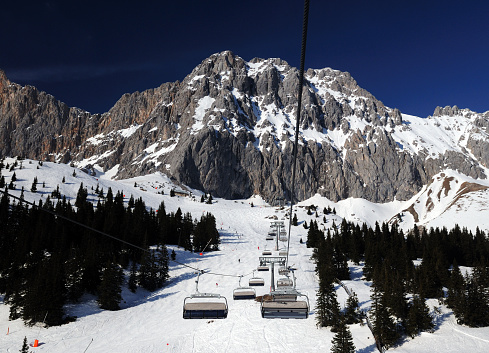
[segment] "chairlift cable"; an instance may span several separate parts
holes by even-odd
[[[298,140],[299,134],[300,122],[302,103],[302,93],[304,77],[304,69],[306,48],[307,34],[308,23],[309,5],[309,0],[305,0],[304,5],[303,26],[302,30],[302,34],[301,55],[299,76],[298,95],[298,105],[296,115],[296,122],[295,137],[293,151],[292,180],[291,189],[291,193],[290,197],[291,201],[289,217],[289,226],[287,247],[286,266],[287,268],[289,254],[291,230],[292,218],[294,201],[296,168],[296,164],[298,149]]]

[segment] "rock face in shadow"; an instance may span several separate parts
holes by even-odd
[[[23,87],[10,82],[0,70],[0,156],[17,156],[70,163],[83,167],[97,165],[105,170],[117,167],[117,178],[126,178],[158,171],[167,174],[179,183],[225,198],[245,198],[258,193],[269,201],[283,197],[291,199],[293,147],[297,110],[298,70],[279,59],[253,59],[247,62],[227,50],[207,58],[181,82],[166,83],[157,88],[123,95],[107,113],[91,114],[78,108],[70,108],[50,95],[30,86]],[[359,86],[349,73],[326,69],[306,71],[303,95],[296,175],[294,190],[295,200],[302,200],[319,193],[334,201],[351,197],[363,198],[375,202],[409,199],[441,169],[450,168],[475,178],[486,178],[483,167],[489,167],[489,113],[479,114],[453,107],[437,108],[429,121],[449,117],[469,119],[472,130],[462,135],[454,148],[448,148],[441,154],[433,155],[420,141],[416,148],[404,148],[395,138],[396,131],[410,131],[410,125],[405,123],[399,110],[389,108]]]

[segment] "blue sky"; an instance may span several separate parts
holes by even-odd
[[[35,1],[28,0],[0,5],[1,36],[0,67],[11,81],[36,86],[68,104],[96,113],[104,113],[124,94],[156,87],[165,82],[181,80],[198,64],[213,53],[230,50],[244,59],[280,57],[293,66],[299,67],[303,6],[303,2],[299,0],[233,2],[229,1],[105,1]],[[398,108],[404,113],[425,117],[433,113],[436,106],[454,105],[480,112],[489,111],[489,1],[401,1],[325,1],[311,0],[306,60],[306,68],[331,68],[350,72],[357,82],[388,106]]]

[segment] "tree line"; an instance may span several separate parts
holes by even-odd
[[[62,195],[54,193],[55,198],[48,197],[44,202],[40,200],[36,207],[28,207],[25,202],[16,201],[9,197],[6,188],[0,200],[0,294],[4,294],[4,302],[10,306],[10,319],[22,318],[28,326],[43,321],[48,325],[58,325],[74,319],[66,316],[64,309],[65,304],[78,302],[84,293],[96,294],[99,307],[109,310],[118,310],[121,299],[121,287],[126,284],[133,293],[139,287],[152,291],[163,287],[169,278],[168,271],[169,256],[166,245],[178,245],[189,251],[218,251],[219,237],[214,216],[209,213],[202,215],[201,220],[193,220],[190,213],[183,214],[179,207],[176,212],[167,213],[163,201],[156,210],[147,207],[141,197],[135,200],[132,196],[126,206],[123,193],[119,190],[114,196],[110,187],[106,194],[97,193],[98,201],[95,206],[88,200],[89,192],[81,183],[74,205]],[[93,230],[98,230],[123,241],[118,241],[100,234]],[[85,227],[65,219],[64,217],[87,226]]]
[[[347,259],[357,264],[364,260],[363,274],[366,280],[372,281],[371,308],[369,315],[373,324],[374,334],[383,348],[393,347],[404,336],[414,337],[422,331],[431,331],[434,327],[433,319],[426,304],[426,299],[435,298],[452,309],[459,323],[474,327],[489,326],[489,269],[487,261],[489,257],[489,241],[484,232],[477,228],[474,233],[457,225],[452,229],[442,228],[419,229],[416,225],[407,235],[395,225],[381,224],[376,223],[375,228],[356,224],[343,220],[339,227],[333,224],[332,230],[327,230],[326,234],[318,228],[317,222],[312,220],[308,228],[307,245],[314,248],[313,255],[319,280],[319,289],[317,295],[317,318],[319,326],[331,326],[334,331],[342,320],[352,323],[358,318],[353,307],[354,303],[348,303],[344,311],[340,312],[334,289],[334,281],[349,279]],[[463,275],[459,269],[462,265],[474,268],[472,272]]]

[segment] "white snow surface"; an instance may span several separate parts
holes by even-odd
[[[202,256],[172,246],[177,255],[177,260],[198,269],[209,270],[220,275],[203,274],[200,279],[199,291],[218,293],[226,297],[229,305],[228,318],[219,320],[183,320],[182,307],[184,299],[195,291],[195,270],[171,262],[169,283],[163,288],[152,293],[140,289],[134,294],[123,288],[121,310],[112,312],[99,309],[94,297],[85,295],[79,304],[66,305],[66,313],[78,317],[77,321],[57,327],[26,327],[21,320],[8,321],[8,305],[0,305],[0,352],[19,352],[25,335],[31,344],[38,338],[40,346],[29,351],[57,353],[73,352],[136,353],[168,352],[185,353],[238,352],[325,352],[330,350],[333,333],[327,328],[317,328],[315,318],[315,299],[318,286],[313,263],[310,258],[312,251],[298,241],[302,238],[305,242],[307,232],[301,225],[314,219],[325,228],[340,224],[342,215],[352,220],[373,222],[386,220],[407,205],[398,201],[384,205],[376,205],[363,200],[350,199],[334,203],[318,196],[303,202],[294,209],[301,224],[291,229],[291,240],[289,263],[296,268],[297,289],[308,296],[310,301],[310,315],[308,319],[300,320],[261,319],[259,303],[252,301],[233,301],[232,292],[238,285],[238,277],[228,277],[243,275],[243,283],[247,282],[258,263],[258,258],[265,246],[276,254],[273,242],[264,240],[273,217],[284,221],[288,229],[288,221],[285,216],[287,210],[270,207],[258,195],[246,200],[225,200],[216,198],[214,205],[199,203],[201,192],[189,189],[195,197],[169,197],[169,190],[174,187],[168,177],[158,173],[120,181],[111,180],[112,171],[91,176],[67,165],[46,162],[37,169],[37,161],[24,160],[22,169],[15,169],[18,180],[13,194],[18,196],[23,185],[25,200],[34,201],[47,197],[58,184],[62,194],[69,196],[73,205],[80,182],[89,189],[89,199],[96,201],[92,189],[98,185],[106,191],[110,186],[114,193],[122,189],[126,202],[131,195],[143,198],[148,207],[157,208],[161,201],[165,202],[167,212],[175,211],[179,207],[196,218],[208,211],[215,216],[222,243],[218,252],[206,253]],[[436,327],[433,333],[423,333],[414,339],[406,338],[392,352],[489,352],[489,328],[470,328],[458,325],[451,311],[433,299],[428,302],[435,319]],[[362,310],[370,307],[370,283],[362,280],[362,266],[350,265],[352,279],[344,283],[358,295]],[[367,325],[350,325],[357,352],[376,352],[375,343]],[[256,272],[257,277],[264,275],[265,287],[256,287],[257,295],[267,294],[270,286],[269,272]],[[319,219],[306,214],[305,205],[318,205]],[[333,206],[338,215],[326,215],[327,222],[323,223],[322,207]],[[344,290],[336,285],[339,304],[344,307],[347,298]],[[30,193],[30,188],[35,175],[39,180],[37,193]],[[470,221],[478,225],[482,221],[476,213]],[[4,169],[2,173],[9,183],[12,173]],[[439,313],[435,313],[434,306],[439,307]]]

